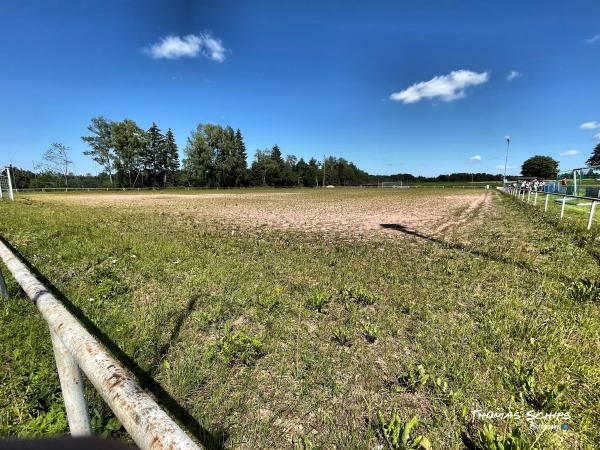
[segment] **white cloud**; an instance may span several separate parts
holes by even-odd
[[[489,73],[485,72],[479,73],[467,70],[457,70],[445,75],[437,76],[428,81],[416,83],[404,90],[390,94],[390,99],[396,101],[401,101],[406,104],[418,102],[423,99],[435,98],[439,98],[443,101],[449,102],[466,96],[465,89],[469,87],[486,83],[489,79]]]
[[[225,61],[225,49],[222,44],[221,40],[213,36],[209,33],[202,33],[198,35],[191,34],[181,37],[172,35],[159,39],[161,40],[151,46],[147,51],[155,58],[178,59],[184,57],[194,58],[201,55],[216,61],[221,62]]]
[[[516,166],[507,165],[506,167],[507,171],[509,169],[514,169],[518,167]],[[503,165],[498,165],[494,167],[497,169],[504,169],[505,166]]]
[[[507,76],[506,75],[506,80],[510,82],[511,81],[517,78],[522,76],[523,75],[519,72],[515,70],[511,70]]]
[[[596,42],[600,41],[600,34],[597,34],[586,40],[584,41],[588,44],[592,44]]]
[[[482,159],[483,158],[479,155],[474,155],[469,158],[470,161],[481,161]]]
[[[588,129],[588,130],[600,128],[600,122],[595,121],[591,121],[591,122],[582,123],[579,128],[582,129]]]
[[[561,152],[560,155],[561,156],[575,156],[580,152],[577,150],[566,150],[568,151]]]
[[[600,141],[600,133],[597,134],[593,136],[593,137],[598,140]]]

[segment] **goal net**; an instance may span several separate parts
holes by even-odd
[[[10,169],[7,167],[0,171],[0,199],[4,199],[7,198],[14,201],[14,196],[12,180],[11,178]]]

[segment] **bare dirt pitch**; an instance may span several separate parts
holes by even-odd
[[[454,189],[313,189],[292,191],[235,191],[179,193],[126,193],[31,196],[35,198],[74,204],[130,210],[155,210],[157,214],[211,224],[239,230],[273,229],[366,238],[399,235],[393,229],[400,227],[426,234],[440,234],[475,217],[485,207],[489,205],[492,197],[490,191]]]

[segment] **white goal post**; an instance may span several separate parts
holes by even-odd
[[[6,194],[10,200],[14,200],[14,196],[13,185],[10,171],[10,167],[6,167],[0,171],[0,199],[3,199]]]

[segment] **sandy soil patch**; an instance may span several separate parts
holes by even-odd
[[[265,228],[355,236],[365,236],[398,235],[398,226],[425,234],[441,234],[476,217],[482,209],[491,202],[492,195],[489,191],[441,190],[390,190],[358,189],[318,190],[314,189],[289,192],[204,192],[189,194],[154,193],[148,194],[125,194],[41,195],[33,197],[41,200],[98,207],[150,210],[169,216],[181,216],[202,222],[214,223],[235,229],[260,229]]]

